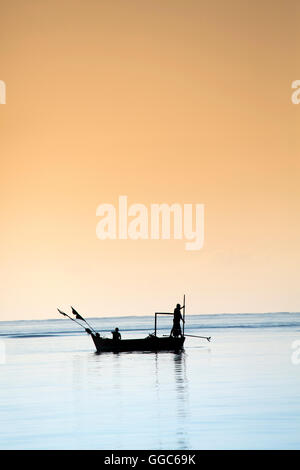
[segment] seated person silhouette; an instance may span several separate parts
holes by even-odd
[[[116,329],[112,331],[111,332],[113,336],[113,338],[112,338],[114,341],[121,340],[121,335],[118,328],[114,328]]]

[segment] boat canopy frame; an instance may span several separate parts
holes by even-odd
[[[155,312],[155,330],[154,335],[156,338],[157,334],[157,315],[170,315],[174,316],[174,313],[166,312]],[[184,294],[183,303],[183,329],[182,327],[183,333],[183,337],[184,335],[185,317],[185,296]]]

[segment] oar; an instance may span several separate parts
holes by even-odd
[[[96,334],[96,332],[90,324],[89,326],[89,323],[74,309],[71,305],[72,312],[75,317],[80,320],[84,321],[95,334]]]
[[[86,331],[88,332],[86,328],[80,323],[65,313],[63,312],[58,308],[57,307],[58,312],[62,315],[65,316],[76,323],[82,328]]]
[[[184,336],[194,337],[198,338],[207,339],[210,343],[211,337],[199,336],[195,335],[185,334]]]
[[[200,336],[185,334],[183,335],[186,336],[198,338],[207,339],[210,343],[211,337]],[[161,335],[165,337],[170,337],[170,335]]]

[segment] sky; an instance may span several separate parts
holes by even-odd
[[[300,4],[296,0],[276,1],[122,0],[16,0],[12,2],[0,0],[0,78],[7,86],[6,105],[0,105],[0,200],[1,222],[0,247],[0,320],[57,318],[56,306],[66,310],[72,305],[88,316],[144,315],[159,311],[171,311],[186,293],[186,314],[240,312],[300,311],[299,292],[300,258],[300,185],[299,140],[300,106],[291,102],[292,82],[300,78],[299,47]],[[119,195],[127,195],[129,204],[141,203],[148,207],[154,203],[205,204],[204,247],[198,251],[185,251],[183,240],[98,240],[96,209],[102,203],[118,204]]]

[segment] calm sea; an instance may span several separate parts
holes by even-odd
[[[272,314],[199,315],[187,317],[186,333],[212,336],[212,342],[187,337],[184,352],[95,354],[92,339],[69,320],[0,322],[0,449],[256,449],[300,449],[300,365],[291,357],[300,338],[300,314],[278,313]],[[153,317],[124,317],[118,318],[89,319],[90,323],[99,331],[110,337],[110,330],[116,326],[120,328],[123,338],[142,337],[153,331]],[[160,335],[169,333],[170,318],[163,318],[159,321]]]

